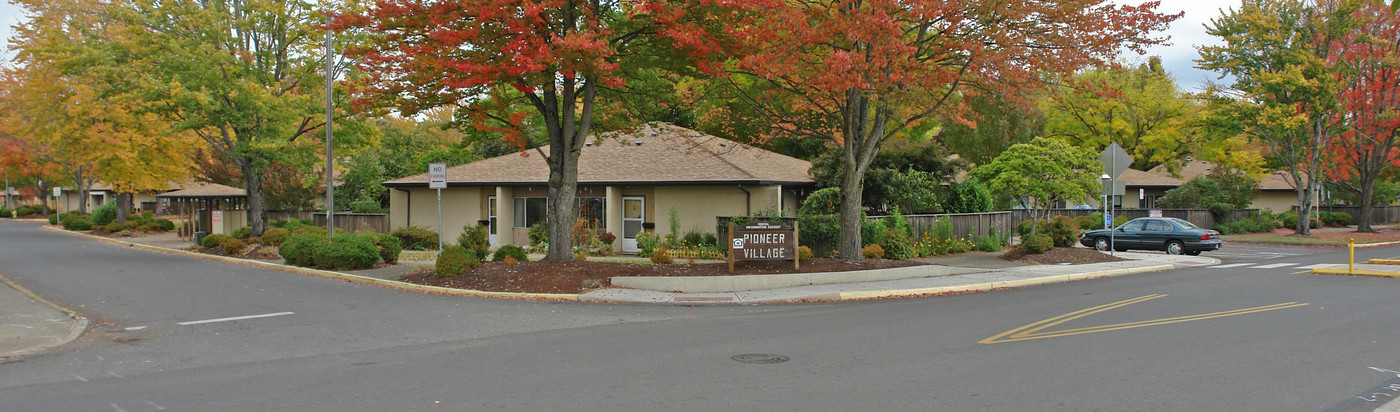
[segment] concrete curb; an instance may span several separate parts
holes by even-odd
[[[54,228],[46,225],[44,229],[73,236],[83,237],[111,244],[162,253],[173,254],[209,260],[260,267],[280,271],[327,278],[368,285],[415,292],[444,295],[540,300],[578,300],[578,294],[553,294],[498,292],[482,291],[431,286],[368,277],[338,272],[285,265],[254,260],[235,258],[153,246],[135,243]]]
[[[1315,245],[1272,242],[1254,242],[1235,240],[1229,241],[1238,244],[1258,245],[1263,246],[1278,246],[1299,247],[1322,248],[1347,248],[1349,245]],[[1358,244],[1353,247],[1357,248],[1370,248],[1400,245],[1400,241],[1392,242],[1368,243],[1362,244]]]
[[[1386,272],[1360,269],[1356,269],[1349,271],[1345,269],[1314,268],[1311,272],[1313,274],[1336,275],[1347,275],[1368,276],[1394,278],[1400,278],[1400,272]]]
[[[947,267],[932,265],[920,265],[883,269],[837,272],[718,276],[639,276],[615,277],[610,281],[614,286],[633,289],[687,293],[722,293],[773,289],[800,286],[880,281],[951,274],[955,272],[941,273],[932,273]]]
[[[75,340],[88,330],[89,320],[73,311],[55,304],[12,282],[0,276],[0,282],[27,296],[32,299],[67,315],[75,321],[64,335],[50,344],[4,353],[0,353],[0,358],[15,356],[22,356],[40,352],[69,343]]]
[[[978,283],[973,284],[912,289],[852,292],[842,292],[837,294],[836,300],[854,300],[946,294],[991,291],[997,289],[1017,288],[1067,282],[1086,279],[1111,277],[1170,270],[1175,268],[1174,263],[1150,266],[1089,272],[1065,275],[1056,275],[1007,281]]]

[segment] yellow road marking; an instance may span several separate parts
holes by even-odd
[[[1014,329],[983,340],[978,343],[986,344],[1012,342],[1094,333],[1193,321],[1240,315],[1305,306],[1307,303],[1290,302],[1235,310],[1133,322],[1045,332],[1040,331],[1080,318],[1133,304],[1167,296],[1163,294],[1154,294],[1094,307],[1043,320]]]

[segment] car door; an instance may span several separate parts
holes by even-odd
[[[1142,243],[1141,247],[1153,249],[1164,250],[1166,243],[1173,232],[1173,228],[1171,224],[1161,220],[1148,220],[1145,223],[1141,239]]]
[[[1119,227],[1114,234],[1115,239],[1113,240],[1116,247],[1122,249],[1135,249],[1142,248],[1144,244],[1140,238],[1143,234],[1144,220],[1133,220]]]

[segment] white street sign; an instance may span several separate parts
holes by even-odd
[[[429,165],[429,188],[436,189],[442,189],[446,188],[446,167],[445,163],[433,163]]]
[[[61,196],[62,190],[60,187],[54,187],[53,190],[53,194],[56,198],[57,197]]]

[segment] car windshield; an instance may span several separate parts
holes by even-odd
[[[1177,218],[1173,218],[1169,220],[1173,222],[1179,226],[1185,229],[1200,229],[1200,228],[1188,221],[1181,219]]]

